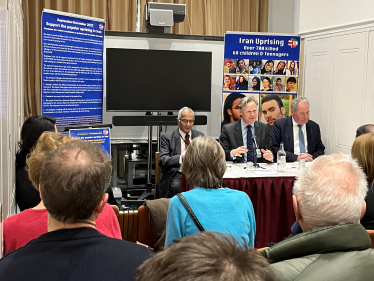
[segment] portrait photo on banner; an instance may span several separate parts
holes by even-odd
[[[235,93],[228,92],[224,92],[223,95],[222,106],[223,104],[222,111],[222,122],[225,124],[233,122],[238,120],[241,119],[241,111],[239,108],[239,104],[242,99],[242,98],[251,96],[254,97],[260,104],[259,98],[259,94],[254,94],[246,92],[233,92]]]
[[[285,113],[286,117],[290,116],[291,114],[291,101],[297,97],[297,95],[296,94],[292,95],[288,94],[277,94],[273,93],[275,94],[269,94],[270,95],[274,95],[278,96],[281,100],[285,109]],[[262,107],[261,102],[260,102],[259,117],[259,121],[266,124],[267,122],[264,117],[262,113]],[[264,97],[268,95],[268,94],[261,94],[260,97],[260,101],[264,98]]]
[[[223,77],[223,90],[235,90],[236,79],[236,75],[231,75],[225,74]]]
[[[249,75],[248,80],[248,90],[252,92],[256,92],[260,91],[261,81],[260,76],[258,75]]]
[[[272,87],[273,81],[273,76],[261,76],[261,84],[260,91],[273,91]]]

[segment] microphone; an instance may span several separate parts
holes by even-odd
[[[257,141],[256,140],[256,136],[254,135],[253,134],[252,138],[255,145],[256,149],[258,149]]]
[[[252,137],[256,150],[257,158],[261,158],[261,153],[260,149],[259,149],[257,144],[256,137],[254,134]]]

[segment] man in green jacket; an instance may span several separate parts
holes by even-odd
[[[364,199],[367,191],[367,184],[365,175],[354,159],[347,155],[319,156],[304,172],[295,183],[293,193],[293,202],[296,218],[304,232],[293,237],[285,240],[262,252],[271,264],[270,268],[275,280],[281,281],[290,280],[316,280],[321,281],[326,280],[372,280],[374,276],[374,253],[371,248],[371,240],[365,229],[360,224],[360,218],[365,214],[366,206]]]

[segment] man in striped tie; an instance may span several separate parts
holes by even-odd
[[[286,153],[286,161],[289,162],[299,161],[303,159],[307,162],[312,161],[319,156],[324,154],[325,147],[324,146],[321,139],[321,135],[319,125],[313,121],[309,119],[309,101],[303,97],[298,97],[291,101],[291,110],[292,116],[275,121],[271,133],[272,149],[275,154],[278,152],[281,142],[284,142],[284,149]]]

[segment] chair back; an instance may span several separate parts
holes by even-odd
[[[371,247],[372,248],[374,248],[374,230],[367,230],[367,234],[368,233],[370,237],[372,242]]]
[[[150,212],[148,207],[144,205],[143,205],[139,207],[138,212],[139,219],[138,222],[138,226],[137,241],[143,244],[145,244],[153,248],[155,243],[151,229],[150,222]]]
[[[122,239],[125,240],[136,243],[135,242],[137,241],[138,223],[138,211],[136,210],[127,210],[125,211],[121,211],[120,210],[118,219],[122,236]]]

